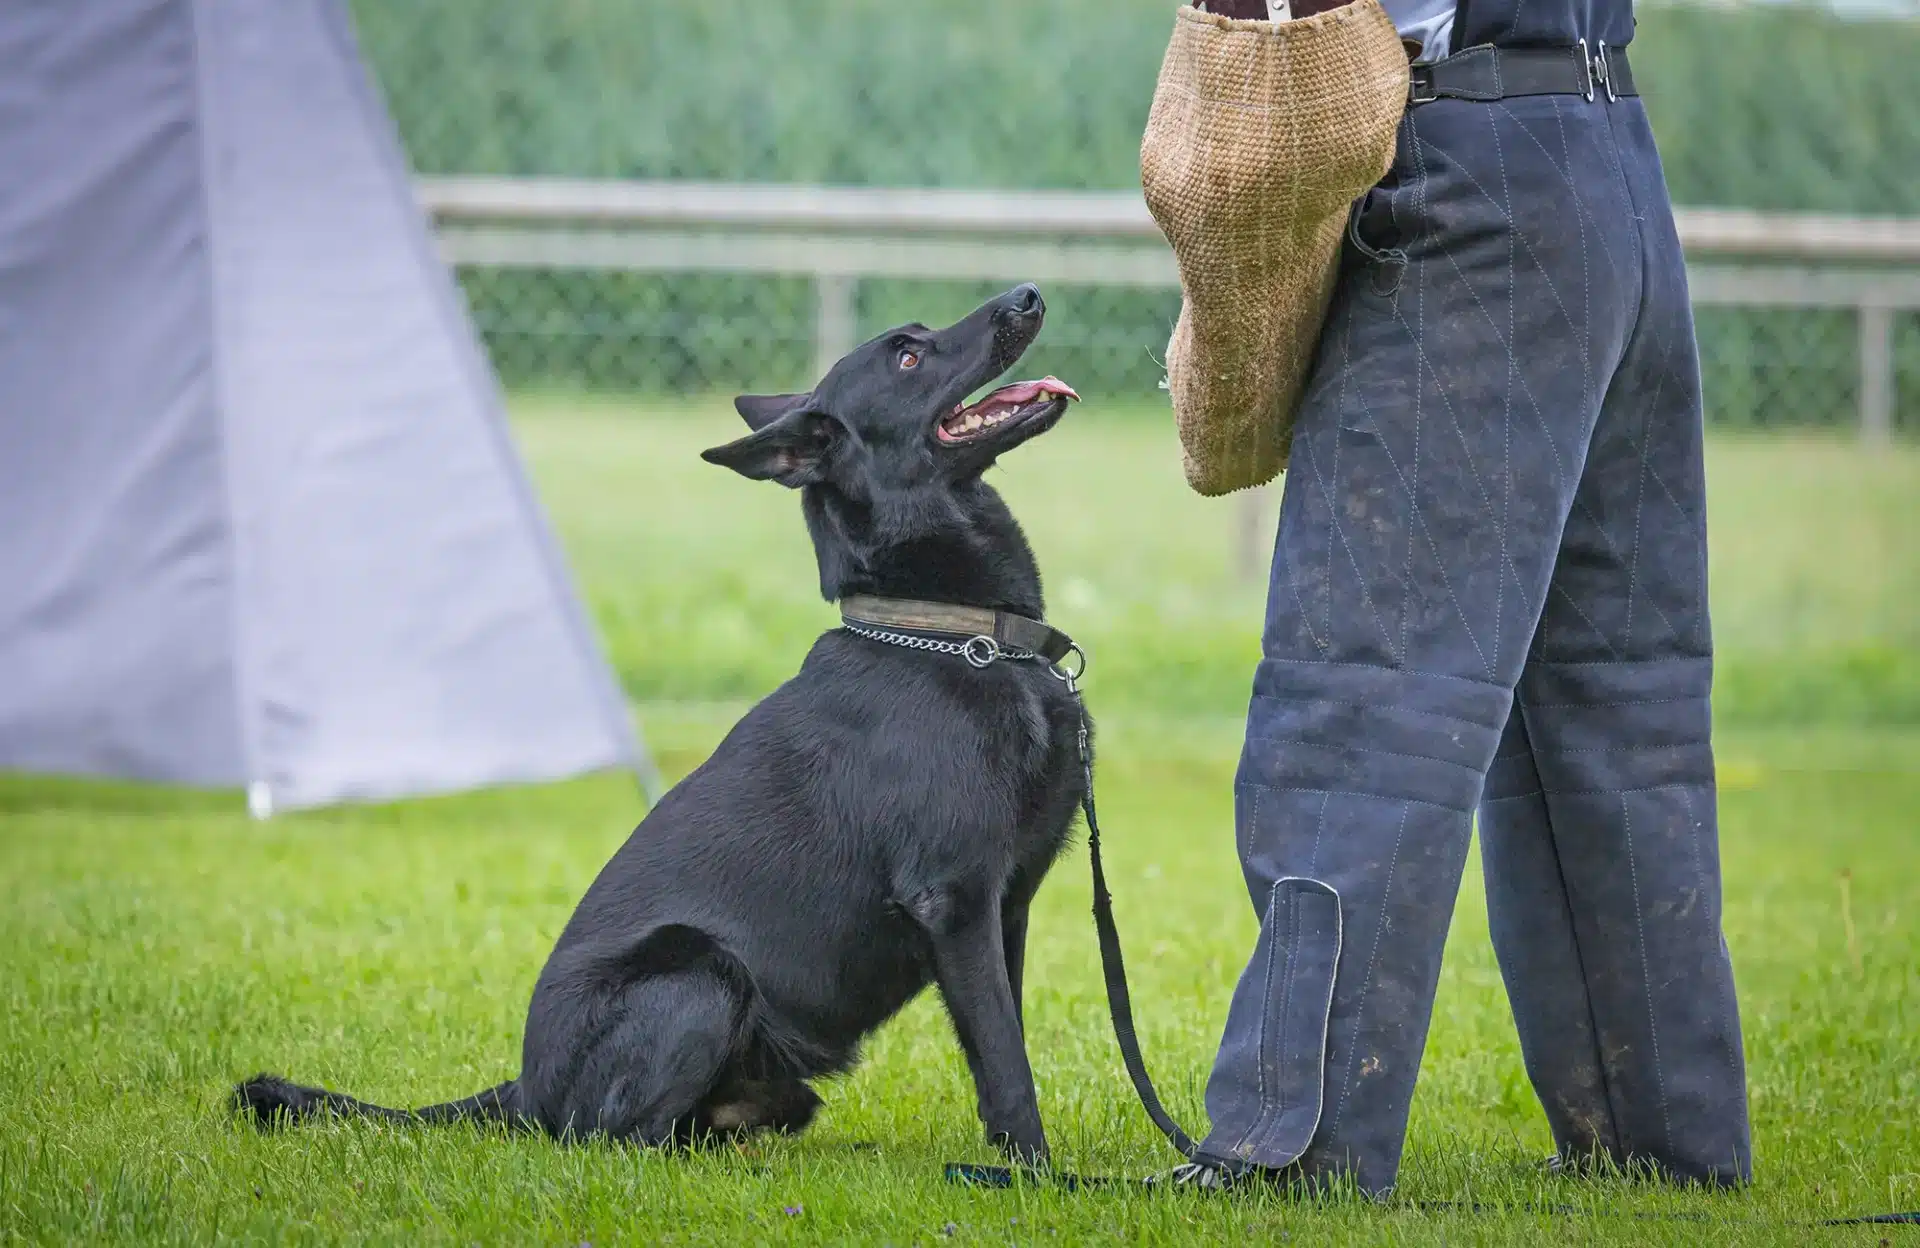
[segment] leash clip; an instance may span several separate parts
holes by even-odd
[[[1087,668],[1087,657],[1077,644],[1070,642],[1067,654],[1062,656],[1063,660],[1069,655],[1078,659],[1076,668],[1070,670],[1058,662],[1049,665],[1049,672],[1065,683],[1070,694],[1078,695],[1077,681],[1084,675]]]
[[[961,653],[971,665],[979,669],[984,669],[1001,657],[1001,651],[997,642],[991,637],[977,634],[962,645]]]

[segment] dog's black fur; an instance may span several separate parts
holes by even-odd
[[[704,764],[671,791],[602,870],[565,928],[533,991],[518,1078],[463,1101],[403,1112],[262,1075],[236,1088],[235,1103],[265,1123],[327,1111],[427,1122],[488,1120],[535,1127],[559,1137],[598,1134],[655,1145],[753,1129],[801,1130],[821,1103],[807,1081],[850,1069],[861,1041],[931,982],[938,985],[974,1078],[980,1115],[991,1138],[1023,1162],[1043,1162],[1048,1152],[1022,1032],[1021,985],[1029,902],[1066,840],[1085,786],[1076,743],[1082,714],[1067,686],[1035,662],[1000,662],[979,670],[957,656],[919,652],[833,630],[818,639],[796,676],[751,710]],[[735,405],[753,432],[703,455],[710,462],[799,489],[826,599],[862,593],[992,607],[1042,617],[1041,585],[1034,557],[1010,511],[981,475],[999,455],[1057,423],[1067,400],[1055,397],[961,444],[938,435],[937,422],[1022,357],[1045,316],[1039,293],[1029,284],[1003,294],[944,331],[910,324],[856,348],[808,395],[742,396]]]

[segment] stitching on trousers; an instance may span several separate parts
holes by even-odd
[[[1327,497],[1328,540],[1323,545],[1327,552],[1327,562],[1323,584],[1325,603],[1324,635],[1330,650],[1335,633],[1332,622],[1334,590],[1332,538],[1339,523],[1338,510]],[[1343,363],[1340,371],[1335,401],[1337,412],[1344,413],[1353,372],[1351,353],[1352,332],[1356,314],[1354,301],[1347,303],[1343,345]],[[1350,561],[1355,561],[1355,573],[1368,606],[1379,623],[1379,615],[1343,531],[1340,539]],[[1340,480],[1340,457],[1344,442],[1339,431],[1341,420],[1336,417],[1333,441],[1333,479]],[[1319,485],[1318,457],[1308,445],[1312,479]],[[1391,638],[1386,642],[1391,658]],[[1321,493],[1326,498],[1327,492],[1323,486]]]
[[[1632,556],[1629,566],[1629,588],[1626,612],[1626,635],[1623,644],[1628,651],[1632,650],[1633,612],[1637,582],[1637,569],[1646,482],[1652,470],[1646,444],[1653,413],[1665,389],[1667,379],[1671,372],[1671,356],[1674,348],[1670,340],[1662,350],[1655,389],[1642,411],[1640,436],[1634,443],[1635,454],[1640,466],[1637,482]],[[1677,640],[1681,633],[1650,598],[1649,606]]]
[[[1578,248],[1582,263],[1583,318],[1582,337],[1589,349],[1582,353],[1583,393],[1595,393],[1591,353],[1593,345],[1591,263],[1586,243],[1588,218],[1583,196],[1576,194],[1571,197],[1578,234]],[[1562,162],[1550,166],[1559,172],[1572,166],[1571,153],[1566,134],[1565,121],[1558,97],[1548,96],[1562,146]],[[1521,124],[1520,129],[1545,153],[1545,146]],[[1602,246],[1606,242],[1601,234]]]
[[[1539,402],[1533,397],[1523,374],[1519,378],[1522,391],[1528,399],[1528,408],[1532,410],[1541,429],[1545,440],[1555,457],[1556,469],[1560,476],[1566,476],[1565,467],[1558,448],[1553,439],[1553,435],[1540,411]],[[1457,413],[1443,391],[1439,396],[1445,409],[1452,421],[1456,433],[1459,437],[1463,446],[1471,452],[1473,448],[1467,439]],[[1483,505],[1491,519],[1492,511],[1489,491],[1470,462],[1467,469],[1481,498]],[[1573,496],[1572,508],[1586,512],[1591,520],[1591,514],[1578,499],[1578,482],[1574,481],[1570,486]],[[1427,364],[1425,347],[1416,340],[1413,344],[1416,354],[1417,367]],[[1453,263],[1456,274],[1461,278],[1461,284],[1472,290],[1472,283],[1461,270],[1457,262],[1448,254],[1448,259]],[[1605,636],[1591,620],[1587,618],[1576,602],[1572,606],[1605,642]],[[1519,567],[1509,558],[1509,562],[1517,581],[1521,579]],[[1406,323],[1403,317],[1396,317],[1405,328]],[[1490,312],[1486,314],[1491,325],[1492,320]],[[1447,582],[1450,596],[1452,592],[1450,582]],[[1617,552],[1610,549],[1610,553],[1617,557]],[[1482,311],[1486,312],[1484,304],[1480,304]],[[1442,255],[1447,255],[1444,249],[1440,249]],[[1474,299],[1479,302],[1477,292]],[[1443,579],[1444,581],[1444,566],[1442,566]],[[1455,602],[1457,608],[1458,602],[1456,597]],[[1490,681],[1483,683],[1494,683]],[[1482,657],[1484,663],[1484,653]]]
[[[1382,888],[1379,917],[1362,984],[1354,1009],[1348,1067],[1340,1088],[1340,1099],[1327,1133],[1329,1137],[1337,1137],[1339,1126],[1353,1091],[1353,1079],[1361,1045],[1360,1041],[1365,1019],[1365,1006],[1378,956],[1381,940],[1388,922],[1391,894],[1398,854],[1404,839],[1409,810],[1405,802]]]
[[[1544,417],[1540,417],[1540,405],[1538,399],[1533,395],[1523,373],[1520,378],[1522,391],[1528,399],[1530,407],[1539,418],[1542,430],[1550,449],[1554,452],[1556,464],[1556,470],[1563,476],[1567,475],[1566,465],[1561,459],[1558,446],[1554,441],[1552,433],[1547,427]],[[1618,560],[1620,552],[1614,547],[1610,536],[1599,523],[1598,519],[1584,503],[1579,499],[1578,492],[1579,481],[1576,479],[1569,482],[1572,489],[1572,508],[1582,513],[1589,520],[1593,522],[1596,532],[1600,533],[1607,543],[1609,554]],[[1551,282],[1538,262],[1537,257],[1533,257],[1529,245],[1529,256],[1534,259],[1536,270],[1540,272],[1543,282],[1552,293],[1564,312],[1565,308],[1564,302],[1560,301],[1557,290],[1553,287]],[[1490,198],[1486,191],[1470,173],[1463,162],[1455,162],[1460,165],[1462,176],[1482,194]],[[1486,316],[1490,326],[1493,326],[1493,318],[1475,292],[1475,302],[1480,306],[1482,313]],[[1449,260],[1453,263],[1464,284],[1472,291],[1472,284],[1459,269],[1458,263],[1449,256]],[[1522,125],[1521,130],[1539,146],[1544,155],[1546,148]],[[1596,415],[1598,403],[1603,402],[1604,396],[1592,395],[1589,389],[1589,394],[1582,397],[1590,397],[1596,402]],[[1433,145],[1436,152],[1446,156],[1446,151],[1437,145]],[[1569,180],[1569,187],[1577,192],[1577,188],[1572,188],[1572,184]],[[1609,248],[1609,260],[1611,263],[1611,253]],[[1599,629],[1595,626],[1595,632],[1600,633]],[[1604,246],[1604,233],[1601,237]],[[1588,620],[1590,627],[1593,621]],[[1522,244],[1527,245],[1523,238]],[[1441,254],[1446,254],[1443,249]]]
[[[1554,829],[1552,811],[1543,788],[1531,794],[1517,795],[1525,797],[1539,796],[1548,847],[1551,852],[1568,925],[1567,929],[1580,979],[1582,997],[1586,1008],[1586,1024],[1593,1043],[1593,1059],[1608,1117],[1608,1130],[1616,1152],[1620,1149],[1620,1113],[1615,1101],[1614,1081],[1605,1063],[1601,1027],[1594,1010],[1594,1000],[1572,892],[1568,884],[1558,835]],[[1521,726],[1531,744],[1531,731],[1528,721],[1529,704],[1518,703],[1516,708],[1521,718]]]
[[[1628,589],[1625,617],[1625,635],[1620,645],[1630,652],[1633,648],[1633,620],[1637,594],[1638,563],[1647,479],[1654,474],[1646,445],[1652,418],[1673,372],[1672,358],[1677,345],[1669,335],[1654,362],[1655,391],[1641,407],[1640,432],[1631,445],[1638,464],[1632,538],[1627,559]],[[1636,349],[1647,346],[1642,332],[1649,330],[1643,314],[1646,302],[1651,296],[1645,260],[1645,240],[1636,234],[1642,252],[1641,289],[1632,329],[1615,372],[1616,381],[1622,371],[1639,369]],[[1677,641],[1681,634],[1655,600],[1649,599],[1648,606]],[[1620,557],[1611,535],[1595,520],[1595,530],[1616,560]],[[1631,195],[1616,148],[1614,161],[1620,187],[1631,206]],[[1602,639],[1610,653],[1620,652],[1603,633]],[[1602,397],[1601,420],[1607,419],[1606,395]],[[1659,482],[1663,491],[1673,497],[1663,482]],[[1594,622],[1581,612],[1591,628]],[[1562,591],[1571,603],[1571,592]]]
[[[1557,592],[1574,612],[1590,629],[1608,651],[1616,656],[1616,661],[1626,662],[1603,629],[1588,615],[1579,602],[1556,577],[1550,582],[1549,597]],[[1543,635],[1541,646],[1541,652],[1544,657],[1546,642]]]
[[[1497,690],[1503,695],[1511,695],[1511,687],[1497,682],[1473,677],[1435,672],[1410,672],[1400,668],[1349,660],[1306,660],[1265,656],[1262,662],[1279,666],[1316,668],[1327,667],[1358,669],[1397,676],[1411,675],[1429,679],[1452,681],[1476,687]],[[1256,693],[1256,696],[1275,697]]]
[[[1486,653],[1475,637],[1463,605],[1454,588],[1439,547],[1419,505],[1416,485],[1417,477],[1411,481],[1383,437],[1378,441],[1382,451],[1386,456],[1408,497],[1410,514],[1413,520],[1417,521],[1422,534],[1426,537],[1427,544],[1434,560],[1434,566],[1442,581],[1461,621],[1462,630],[1474,648],[1488,677],[1488,683],[1493,683],[1494,667],[1488,660]],[[1370,408],[1362,401],[1362,411],[1367,415],[1370,425],[1378,436],[1379,424],[1373,418]],[[1410,587],[1403,586],[1403,593],[1411,593]],[[1405,320],[1396,316],[1400,323],[1405,327]],[[1371,610],[1373,605],[1369,595],[1368,604]],[[1375,621],[1379,625],[1379,618],[1376,610]],[[1465,441],[1463,430],[1460,437]],[[1350,547],[1348,556],[1352,558]],[[1456,429],[1460,428],[1456,420]],[[1419,349],[1418,342],[1415,349]],[[1345,540],[1343,532],[1343,545]],[[1363,594],[1365,589],[1363,582]]]
[[[1593,376],[1593,354],[1595,347],[1593,330],[1591,264],[1586,245],[1586,217],[1582,195],[1575,194],[1572,199],[1579,238],[1579,251],[1582,263],[1582,294],[1583,314],[1582,337],[1586,349],[1581,353],[1583,396],[1598,396],[1597,408],[1603,411],[1605,401]],[[1551,166],[1557,169],[1571,168],[1571,153],[1567,143],[1564,118],[1558,97],[1549,96],[1549,100],[1563,149],[1563,164]],[[1541,626],[1545,613],[1543,604],[1542,620],[1536,620],[1536,634],[1539,650],[1544,653],[1546,639]],[[1545,146],[1522,125],[1521,129],[1545,154]],[[1549,572],[1550,596],[1552,580],[1557,579],[1558,550],[1556,553],[1556,567]],[[1573,501],[1578,501],[1580,482],[1574,482]],[[1595,228],[1605,246],[1605,233],[1599,230]],[[1561,544],[1564,548],[1565,528],[1563,523]]]
[[[1605,640],[1605,635],[1601,634],[1602,640],[1617,657],[1605,659],[1551,659],[1541,656],[1536,665],[1549,668],[1643,666],[1658,663],[1687,663],[1704,661],[1712,659],[1711,653],[1689,654],[1685,653],[1653,658],[1643,658],[1620,656],[1618,650]],[[1587,705],[1582,703],[1539,704],[1540,705]]]
[[[1316,822],[1315,837],[1310,851],[1309,864],[1309,871],[1318,873],[1317,858],[1323,835],[1326,821],[1326,815],[1332,794],[1328,792],[1322,794],[1322,802]]]
[[[1718,993],[1722,1019],[1721,1045],[1729,1070],[1737,1084],[1741,1064],[1734,1050],[1734,1036],[1738,1034],[1731,995],[1728,990],[1731,982],[1730,958],[1725,948],[1718,893],[1717,888],[1711,892],[1715,902],[1711,916],[1713,931],[1720,945],[1723,958],[1727,960],[1727,976],[1721,979]],[[1689,844],[1695,868],[1696,882],[1703,900],[1709,896],[1705,865],[1701,858],[1700,839],[1697,829],[1700,821],[1695,819],[1690,787],[1682,787],[1680,793],[1690,829]]]
[[[1299,981],[1299,960],[1301,945],[1301,908],[1297,900],[1289,907],[1290,925],[1285,987],[1279,1019],[1282,1034],[1276,1037],[1280,1061],[1285,1063],[1285,1029],[1289,1026],[1294,991]],[[1272,1106],[1268,1106],[1263,1098],[1262,1110],[1255,1122],[1263,1145],[1284,1113],[1286,1093],[1284,1071],[1277,1068]],[[1266,1040],[1263,1028],[1263,1047]]]
[[[1483,770],[1475,765],[1429,755],[1373,748],[1350,744],[1332,745],[1303,736],[1261,733],[1249,735],[1249,740],[1264,743],[1305,746],[1331,752],[1350,751],[1420,762],[1432,762],[1439,765],[1455,768],[1477,775]]]
[[[1502,511],[1497,527],[1500,545],[1500,564],[1496,570],[1496,606],[1492,647],[1495,664],[1500,658],[1507,566],[1510,560],[1507,541],[1512,491],[1512,425],[1513,385],[1518,365],[1513,345],[1517,332],[1517,313],[1515,248],[1518,231],[1513,212],[1511,187],[1505,164],[1498,123],[1500,114],[1488,108],[1487,115],[1505,200],[1502,207],[1508,244],[1506,291],[1508,307],[1507,366],[1502,415],[1503,436]],[[1559,298],[1550,279],[1529,247],[1530,259],[1557,303]]]
[[[1553,111],[1561,135],[1563,146],[1563,155],[1557,161],[1544,144],[1519,118],[1515,118],[1521,133],[1533,143],[1547,162],[1549,168],[1559,175],[1578,215],[1585,202],[1585,189],[1569,171],[1572,167],[1571,153],[1566,144],[1564,118],[1560,110],[1558,97],[1549,96]],[[1608,268],[1618,267],[1608,239],[1604,231],[1597,231],[1596,237]],[[1586,251],[1584,233],[1582,237],[1582,252]]]
[[[1565,302],[1557,288],[1548,274],[1547,267],[1541,264],[1537,253],[1533,250],[1529,241],[1516,230],[1511,228],[1514,224],[1509,213],[1507,222],[1509,226],[1510,244],[1510,252],[1515,241],[1524,250],[1528,259],[1532,264],[1535,272],[1552,297],[1553,301],[1567,321],[1571,329],[1573,326],[1573,320]],[[1494,198],[1490,192],[1480,184],[1463,162],[1455,162],[1460,166],[1458,170],[1463,178],[1477,191],[1491,203]],[[1490,327],[1495,325],[1494,319],[1482,303],[1482,311],[1486,314]],[[1593,388],[1590,383],[1584,392],[1583,397],[1594,396]],[[1509,276],[1510,290],[1514,271],[1510,260]],[[1434,150],[1443,155],[1447,154],[1445,150],[1434,144]],[[1524,125],[1519,128],[1526,134]],[[1528,396],[1531,401],[1532,397],[1529,389]],[[1504,178],[1504,164],[1502,160],[1503,176]]]
[[[1570,477],[1567,466],[1560,454],[1559,448],[1541,412],[1541,407],[1538,398],[1534,396],[1524,374],[1520,374],[1519,378],[1521,389],[1538,421],[1549,448],[1554,454],[1556,470],[1561,477]],[[1618,560],[1621,556],[1611,537],[1594,514],[1579,497],[1579,478],[1573,478],[1568,481],[1571,493],[1571,511],[1577,511],[1590,521],[1607,546],[1609,555]],[[1453,265],[1463,284],[1474,296],[1474,300],[1487,320],[1490,327],[1494,327],[1495,323],[1491,313],[1480,298],[1471,281],[1460,268],[1457,261],[1441,247],[1440,253],[1446,256]],[[1564,313],[1564,303],[1559,300],[1558,292],[1554,289],[1550,280],[1529,247],[1529,256],[1534,260],[1535,266],[1547,288],[1554,293],[1556,302],[1560,302]],[[1467,169],[1463,162],[1456,162],[1460,167],[1461,173],[1468,183],[1490,200],[1492,198]],[[1604,642],[1607,636],[1591,619],[1587,618],[1577,603],[1573,603],[1574,609]],[[1599,406],[1604,400],[1604,396],[1588,393],[1582,399],[1591,399],[1595,403],[1597,416]],[[1446,150],[1435,144],[1433,149],[1442,155],[1447,155]],[[1522,131],[1531,137],[1531,132],[1522,126]],[[1502,343],[1511,352],[1511,343]],[[1536,145],[1540,146],[1544,154],[1545,148],[1535,139]],[[1456,415],[1456,428],[1459,422]],[[1522,238],[1522,244],[1527,245]]]
[[[1568,702],[1529,702],[1528,706],[1538,709],[1593,709],[1667,705],[1683,703],[1705,703],[1710,700],[1707,694],[1666,698],[1597,702],[1572,701]]]
[[[1392,638],[1373,599],[1366,575],[1349,541],[1345,530],[1337,521],[1338,509],[1333,495],[1319,469],[1317,456],[1311,452],[1311,439],[1305,439],[1307,452],[1306,459],[1310,478],[1320,494],[1328,513],[1328,530],[1339,537],[1339,543],[1353,569],[1357,583],[1375,626],[1391,651]],[[1329,562],[1327,577],[1327,590],[1329,605],[1332,597],[1332,543],[1328,542]],[[1337,473],[1338,439],[1336,422],[1335,451]]]
[[[1521,391],[1538,421],[1544,438],[1554,457],[1557,477],[1564,480],[1570,476],[1566,462],[1541,410],[1541,404],[1522,375],[1519,379]],[[1465,273],[1457,259],[1443,248],[1438,248],[1440,254],[1446,257],[1464,287],[1473,296],[1473,301],[1487,321],[1489,327],[1497,334],[1497,324],[1474,283]],[[1492,199],[1472,176],[1463,162],[1455,161],[1465,179],[1485,197]],[[1436,144],[1429,144],[1439,155],[1448,156],[1447,151]],[[1448,410],[1454,417],[1456,428],[1460,428],[1458,416],[1451,411],[1451,404],[1447,403]],[[1510,344],[1502,342],[1503,349],[1511,350]],[[1467,441],[1462,430],[1462,442]],[[1480,485],[1476,474],[1475,479],[1476,485]]]
[[[1495,731],[1485,721],[1468,717],[1404,706],[1368,707],[1370,713],[1376,712],[1383,718],[1386,725],[1392,726],[1392,716],[1413,715],[1437,720],[1450,726]],[[1352,705],[1329,698],[1320,697],[1302,700],[1309,704],[1327,704],[1347,706]],[[1295,705],[1300,704],[1294,700],[1271,695],[1255,694],[1255,698]],[[1558,705],[1589,705],[1585,704],[1553,704]]]
[[[1705,646],[1710,647],[1710,634],[1704,623],[1707,614],[1699,608],[1708,601],[1706,566],[1707,560],[1704,536],[1696,525],[1691,535],[1694,539],[1694,553],[1697,570],[1693,598],[1694,632]],[[1682,516],[1688,516],[1688,508],[1683,505],[1660,474],[1649,466],[1648,474]],[[1697,392],[1689,405],[1688,420],[1693,423],[1702,419],[1699,412],[1699,397]],[[1666,372],[1670,376],[1674,373],[1669,352]],[[1679,630],[1675,629],[1676,641],[1681,637]]]
[[[1243,862],[1251,856],[1253,840],[1257,834],[1261,789],[1257,786],[1248,785],[1252,791],[1250,795],[1250,810],[1248,819],[1236,838],[1239,857]]]
[[[1626,796],[1622,793],[1620,807],[1639,943],[1643,991],[1646,1004],[1650,1046],[1656,1081],[1656,1093],[1662,1112],[1664,1140],[1667,1155],[1672,1156],[1672,1136],[1669,1107],[1659,1053],[1656,1021],[1643,911],[1637,879],[1637,870],[1630,815]]]
[[[1267,1080],[1268,1024],[1272,1000],[1273,968],[1277,943],[1274,930],[1274,910],[1280,885],[1277,880],[1270,888],[1268,904],[1262,917],[1262,934],[1268,939],[1263,978],[1259,1040],[1256,1053],[1257,1091],[1258,1108],[1253,1119],[1235,1143],[1232,1152],[1241,1153],[1264,1120],[1268,1104]],[[1292,977],[1291,949],[1289,955],[1289,972],[1285,977],[1290,992]]]
[[[1568,747],[1545,750],[1535,747],[1533,756],[1551,758],[1570,755],[1655,753],[1704,748],[1711,743],[1702,739],[1666,744],[1639,744],[1616,747]]]
[[[1688,779],[1624,788],[1617,787],[1573,789],[1544,786],[1542,791],[1551,796],[1576,797],[1581,796],[1622,795],[1663,792],[1668,790],[1695,787],[1703,782],[1696,779]]]
[[[1417,349],[1413,406],[1413,454],[1416,465],[1420,457],[1424,427],[1424,352]],[[1408,122],[1408,134],[1419,180],[1419,193],[1424,214],[1428,192],[1426,164],[1417,128],[1417,113]],[[1417,341],[1424,339],[1424,316],[1427,260],[1424,256],[1417,262],[1414,336]],[[1406,535],[1404,578],[1409,598],[1413,597],[1414,541],[1413,527],[1409,525]],[[1412,612],[1404,599],[1401,614],[1402,664],[1410,662],[1410,623]],[[1396,302],[1394,310],[1397,317],[1399,308]]]
[[[1395,801],[1459,815],[1472,815],[1473,805],[1459,806],[1424,799],[1393,794],[1371,793],[1354,790],[1339,790],[1301,785],[1273,784],[1261,782],[1249,782],[1277,793],[1334,794],[1378,801]],[[1631,792],[1639,790],[1601,790],[1597,792]],[[1672,785],[1656,786],[1656,788],[1675,787]]]
[[[1591,667],[1601,668],[1624,665],[1634,665],[1647,666],[1675,664],[1696,664],[1706,662],[1712,658],[1710,651],[1699,654],[1681,654],[1663,657],[1615,660],[1605,659],[1566,659],[1542,660],[1536,665],[1543,669],[1577,669]]]

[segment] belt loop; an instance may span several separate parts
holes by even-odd
[[[1595,97],[1594,62],[1589,56],[1588,41],[1582,38],[1577,41],[1578,57],[1581,65],[1583,85],[1582,90],[1583,99],[1587,102],[1592,102]]]

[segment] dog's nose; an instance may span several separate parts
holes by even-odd
[[[1044,306],[1039,290],[1035,284],[1028,282],[1016,287],[1007,294],[1008,302],[1012,311],[1021,315],[1033,315],[1042,311]]]

